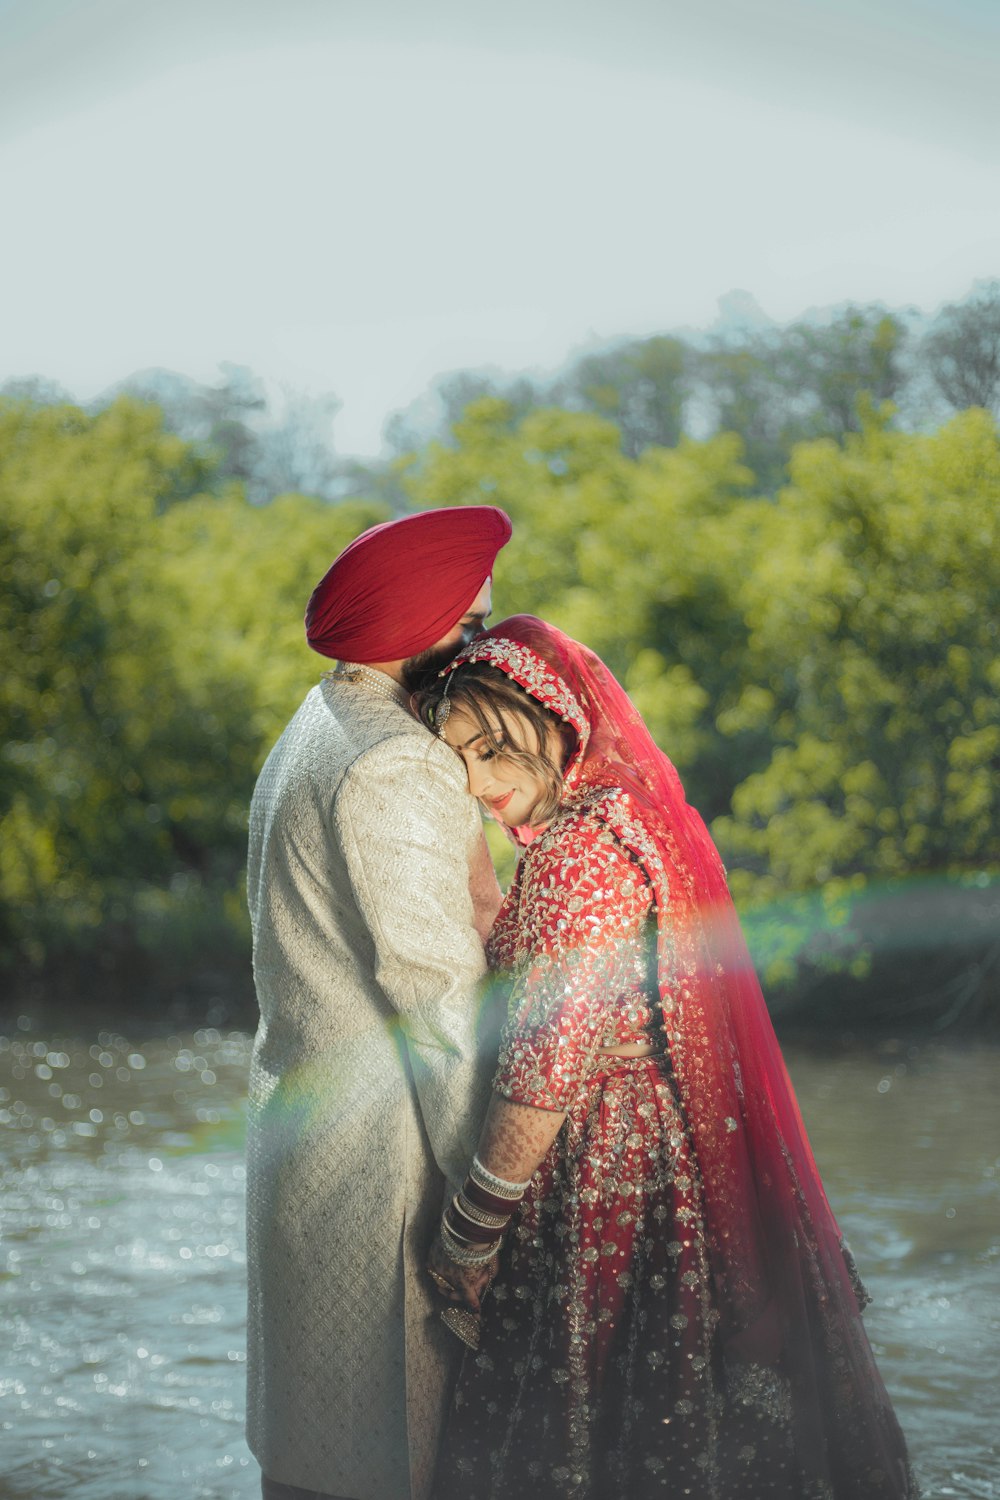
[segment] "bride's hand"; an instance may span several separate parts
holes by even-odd
[[[498,1267],[498,1257],[494,1256],[488,1264],[478,1267],[461,1267],[449,1258],[438,1235],[431,1246],[428,1258],[427,1269],[438,1292],[449,1301],[463,1303],[475,1312],[479,1312],[482,1296],[495,1275]]]

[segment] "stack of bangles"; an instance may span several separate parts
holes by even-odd
[[[529,1184],[509,1182],[490,1173],[475,1155],[471,1169],[460,1192],[454,1196],[441,1221],[441,1239],[446,1253],[453,1262],[464,1267],[476,1267],[488,1264],[502,1244],[503,1235],[520,1203]]]

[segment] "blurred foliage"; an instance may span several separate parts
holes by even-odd
[[[244,956],[247,935],[241,888],[248,795],[264,752],[317,674],[299,624],[304,601],[324,565],[361,529],[386,516],[382,508],[353,504],[337,507],[294,494],[255,508],[233,484],[202,494],[213,475],[193,448],[163,431],[156,408],[123,398],[94,418],[72,407],[0,401],[0,620],[5,668],[0,691],[5,740],[0,761],[0,932],[6,963],[23,976],[60,962],[78,965],[80,975],[128,972],[143,955],[174,972]]]
[[[438,376],[409,406],[388,416],[383,427],[383,458],[369,459],[339,455],[332,430],[342,402],[333,393],[309,394],[265,381],[246,366],[223,361],[212,384],[161,367],[136,371],[95,399],[88,409],[93,416],[123,394],[160,408],[165,430],[191,443],[219,480],[238,480],[255,505],[293,491],[332,501],[376,499],[398,512],[408,503],[399,476],[400,464],[433,440],[450,447],[470,405],[489,398],[501,401],[511,432],[532,412],[553,409],[602,417],[615,425],[623,455],[635,460],[650,448],[675,448],[685,439],[737,434],[756,492],[774,495],[788,479],[791,450],[805,440],[859,433],[871,407],[882,409],[884,422],[905,431],[931,431],[954,412],[977,406],[1000,415],[1000,283],[986,281],[930,319],[912,308],[892,311],[879,304],[845,304],[780,325],[766,316],[747,292],[733,292],[720,299],[720,314],[713,328],[614,340],[573,354],[558,371],[511,373],[495,367],[453,370]],[[44,405],[68,404],[72,398],[53,382],[37,374],[0,385],[0,395]]]
[[[619,340],[574,356],[556,373],[512,375],[498,370],[457,370],[438,377],[428,390],[386,424],[385,435],[393,463],[367,466],[369,483],[380,483],[395,502],[394,460],[435,440],[450,447],[468,406],[489,397],[503,402],[512,429],[530,412],[553,408],[603,417],[615,424],[623,454],[634,460],[651,447],[677,447],[685,438],[737,434],[756,490],[773,496],[787,482],[792,449],[810,439],[859,433],[873,408],[881,410],[883,423],[907,431],[931,431],[954,412],[979,407],[1000,415],[1000,282],[979,283],[964,301],[946,306],[931,320],[912,309],[892,312],[879,304],[847,305],[782,325],[770,321],[746,293],[721,298],[722,317],[714,330]]]
[[[452,446],[468,407],[490,397],[502,402],[508,425],[514,428],[529,412],[555,408],[603,417],[614,424],[622,452],[634,460],[653,447],[674,448],[687,437],[737,434],[756,488],[772,494],[786,480],[788,459],[795,444],[811,438],[859,432],[870,406],[905,402],[910,387],[929,375],[943,394],[928,362],[931,340],[922,341],[909,361],[905,357],[912,339],[905,321],[879,306],[849,306],[834,312],[828,320],[734,328],[689,338],[663,335],[622,341],[577,357],[552,378],[509,377],[501,372],[456,371],[439,378],[431,389],[388,423],[386,437],[395,456],[433,440]],[[959,368],[974,354],[963,325],[960,336],[951,342]],[[965,305],[949,311],[965,315]],[[976,403],[954,401],[955,408]]]
[[[507,508],[516,523],[495,590],[498,613],[533,608],[594,647],[614,669],[681,770],[690,799],[711,820],[743,910],[755,912],[769,979],[791,980],[804,961],[862,974],[872,947],[849,930],[857,899],[867,883],[936,875],[957,881],[1000,866],[997,771],[1000,766],[1000,665],[997,603],[1000,598],[1000,446],[994,421],[982,411],[968,411],[931,436],[893,432],[869,404],[856,433],[798,445],[792,452],[790,483],[773,499],[751,498],[739,440],[729,435],[625,457],[612,423],[560,410],[534,411],[512,430],[504,403],[491,398],[469,407],[449,446],[433,445],[414,458],[405,479],[415,506],[490,500]],[[813,895],[822,890],[823,922],[817,927]]]
[[[1000,665],[996,603],[1000,597],[1000,456],[995,425],[983,412],[968,412],[930,438],[888,433],[875,424],[840,447],[828,442],[803,446],[793,456],[791,483],[774,505],[757,501],[741,509],[736,528],[753,551],[753,567],[742,570],[737,596],[748,631],[748,690],[719,726],[723,733],[766,727],[771,737],[767,765],[733,787],[732,814],[718,825],[726,844],[752,861],[755,889],[786,890],[861,875],[898,876],[907,872],[973,868],[1000,855],[996,772],[1000,747]]]
[[[620,434],[622,450],[633,459],[649,446],[673,447],[684,434],[684,408],[692,389],[692,353],[679,338],[656,336],[580,357],[551,391],[557,405],[591,411],[614,422]]]
[[[863,892],[919,881],[990,892],[999,867],[1000,661],[998,654],[1000,442],[991,416],[968,410],[931,435],[896,431],[879,401],[893,384],[893,331],[868,323],[837,332],[849,373],[824,400],[842,411],[836,434],[797,440],[788,452],[788,483],[764,496],[740,435],[722,432],[698,442],[676,431],[676,392],[689,366],[666,344],[616,372],[629,399],[609,398],[605,367],[591,366],[559,407],[484,395],[456,412],[448,435],[394,461],[392,485],[412,508],[490,501],[508,509],[516,528],[495,580],[495,614],[533,610],[593,645],[623,680],[716,833],[771,981],[867,967],[873,943],[853,921]],[[21,979],[62,968],[74,981],[205,985],[246,965],[242,884],[246,813],[254,778],[270,745],[322,667],[302,641],[302,607],[327,562],[359,531],[390,514],[384,495],[334,504],[294,493],[254,505],[206,447],[166,431],[157,407],[125,396],[95,415],[26,394],[0,401],[0,619],[5,667],[0,693],[6,740],[0,761],[0,931],[6,963]],[[623,440],[623,411],[666,434],[672,442]],[[798,351],[802,389],[817,352],[807,339]],[[807,400],[788,420],[812,421]]]
[[[950,304],[943,308],[924,343],[924,354],[931,376],[944,399],[956,410],[977,406],[997,413],[1000,409],[1000,282],[992,281],[983,285],[962,304]]]

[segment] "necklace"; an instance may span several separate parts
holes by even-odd
[[[386,674],[364,664],[342,661],[333,669],[323,674],[324,680],[341,681],[362,685],[370,691],[387,700],[395,702],[404,707],[408,705],[408,696],[402,686]]]

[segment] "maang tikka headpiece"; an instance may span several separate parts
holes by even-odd
[[[438,738],[444,739],[444,729],[452,708],[452,704],[448,695],[452,681],[450,672],[446,679],[444,694],[434,710],[433,721],[434,730]]]

